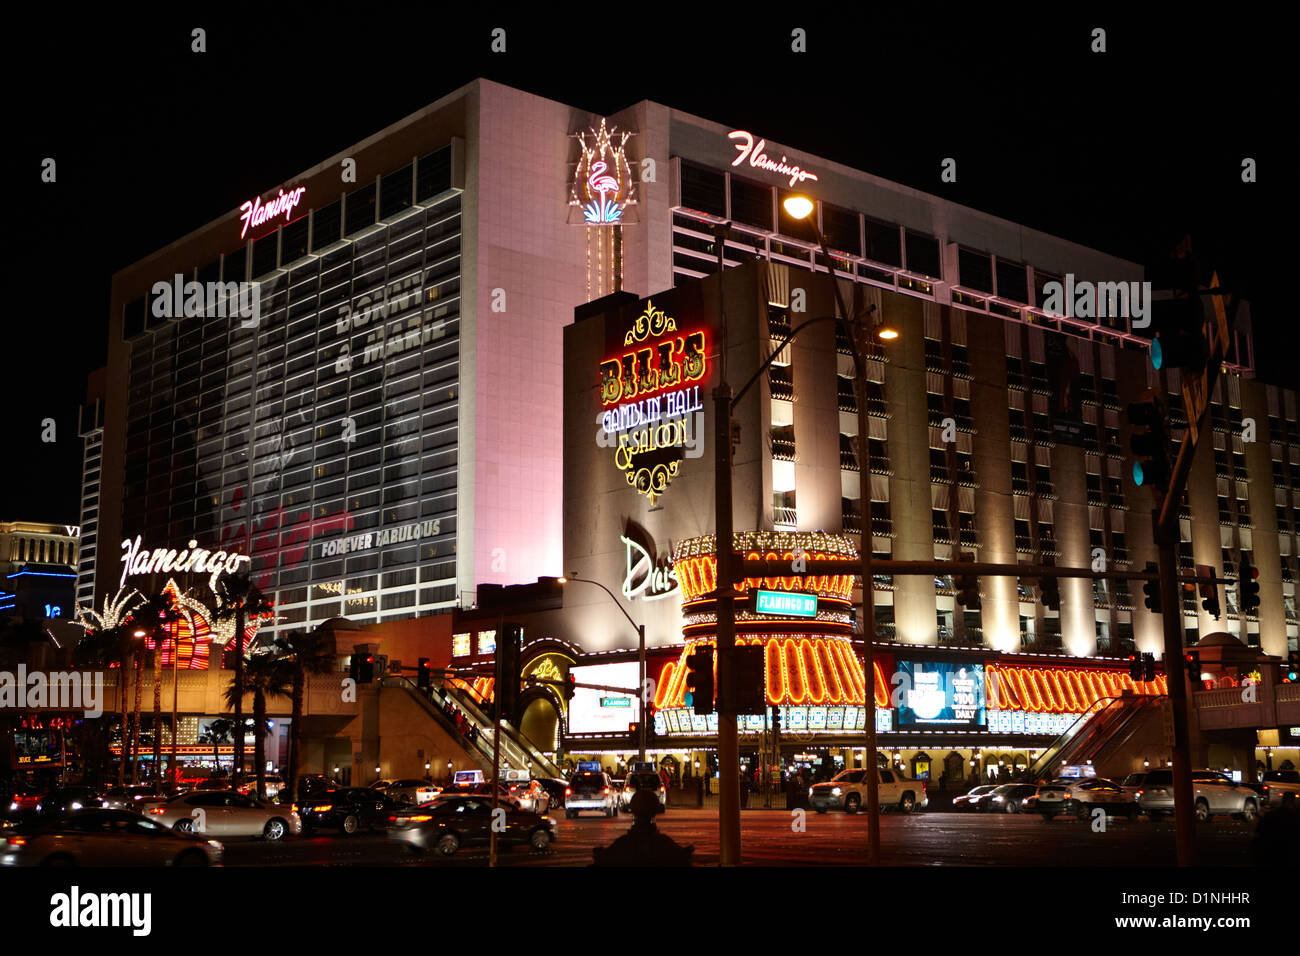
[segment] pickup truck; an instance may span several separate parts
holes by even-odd
[[[815,812],[822,813],[832,809],[842,809],[849,813],[855,813],[867,804],[865,769],[844,770],[830,781],[813,785],[809,791],[810,802]],[[912,812],[919,808],[926,808],[928,801],[925,781],[906,778],[895,771],[881,768],[879,772],[879,804],[882,810],[893,807],[903,812]]]
[[[1300,803],[1300,771],[1292,770],[1271,770],[1264,773],[1261,781],[1263,786],[1262,804],[1269,808],[1275,808],[1283,805],[1288,799],[1293,802]]]

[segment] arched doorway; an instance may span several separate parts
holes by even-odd
[[[958,753],[953,750],[944,760],[944,780],[962,781],[966,775],[964,758]]]
[[[560,724],[559,715],[553,702],[546,694],[539,694],[526,701],[523,707],[520,723],[520,731],[542,752],[554,752],[558,749]]]

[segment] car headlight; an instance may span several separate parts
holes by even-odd
[[[991,798],[993,802],[1004,802],[1004,797],[1000,795],[999,796],[995,796]]]
[[[813,788],[809,788],[808,794],[810,798],[813,796],[814,792]]]
[[[841,794],[841,788],[837,787],[831,789],[832,795],[837,795],[837,796]]]
[[[17,811],[20,807],[18,801],[12,801],[9,807],[10,811]]]

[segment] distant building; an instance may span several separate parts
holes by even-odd
[[[75,581],[80,529],[76,526],[17,521],[0,523],[0,571],[4,572],[0,585],[0,615],[28,620],[58,619],[69,620],[75,616]]]

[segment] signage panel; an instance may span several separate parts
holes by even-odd
[[[815,618],[817,610],[817,595],[808,593],[755,590],[754,595],[754,613],[794,617]]]
[[[920,725],[937,725],[973,729],[985,728],[986,722],[984,668],[982,664],[964,664],[905,661],[898,661],[895,682],[901,695],[898,710],[899,727],[914,727]]]

